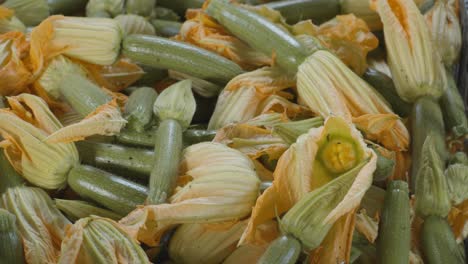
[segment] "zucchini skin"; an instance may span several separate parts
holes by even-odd
[[[412,150],[411,179],[411,191],[414,192],[416,183],[417,174],[421,165],[420,162],[420,155],[426,137],[430,134],[432,135],[436,145],[436,149],[442,160],[445,161],[447,157],[447,154],[445,142],[445,131],[443,117],[439,104],[431,97],[426,96],[420,98],[414,103],[411,115],[412,138],[412,142],[411,146]]]
[[[466,263],[462,251],[459,247],[452,231],[446,219],[436,216],[430,216],[425,218],[421,234],[422,243],[425,260],[429,264],[443,264],[445,263],[458,264]]]
[[[244,72],[238,65],[231,61],[210,51],[185,43],[160,37],[144,35],[138,35],[136,34],[125,37],[122,50],[124,55],[135,62],[145,65],[157,68],[171,69],[177,71],[217,84],[224,85],[234,77]]]
[[[134,177],[140,179],[147,180],[152,168],[154,156],[154,152],[144,149],[130,147],[126,147],[113,144],[102,143],[83,141],[75,143],[76,145],[83,163],[88,164],[107,171],[130,177]]]
[[[301,250],[301,243],[296,239],[291,236],[287,235],[283,235],[273,241],[259,260],[256,264],[292,264],[296,263],[296,262],[299,257]]]
[[[156,135],[155,130],[150,130],[139,133],[134,131],[126,130],[122,130],[118,136],[116,136],[117,141],[125,145],[137,147],[154,147],[156,140]],[[212,130],[196,129],[187,129],[183,134],[184,146],[187,146],[199,143],[208,141],[212,141],[216,135],[216,130]]]
[[[152,24],[156,31],[158,35],[165,37],[170,37],[174,36],[178,34],[182,25],[182,23],[174,21],[163,20],[159,19],[153,19],[149,22]]]
[[[447,128],[452,131],[456,138],[468,134],[468,123],[466,114],[465,109],[465,104],[461,95],[451,74],[447,72],[448,85],[443,94],[440,100],[440,105],[443,112],[444,121]]]
[[[378,263],[384,264],[405,263],[409,263],[411,232],[410,216],[409,193],[407,182],[402,181],[391,181],[386,192],[380,225],[377,246]]]
[[[155,155],[154,163],[152,171],[151,170],[149,189],[148,203],[153,204],[158,204],[165,203],[172,193],[172,191],[175,186],[178,174],[178,167],[180,162],[183,145],[183,129],[177,120],[167,119],[162,122],[158,128],[154,150],[157,155]]]
[[[84,10],[87,4],[88,0],[47,0],[49,8],[49,11],[51,15],[57,14],[68,15],[72,15],[77,12]]]
[[[0,259],[2,263],[20,264],[25,263],[23,245],[21,236],[16,226],[16,218],[14,215],[3,209],[0,209]]]
[[[411,111],[411,104],[408,103],[402,100],[397,93],[393,81],[390,77],[383,73],[370,68],[363,74],[363,79],[376,89],[385,99],[391,106],[395,113],[402,117],[406,117],[410,115]]]
[[[173,10],[177,13],[182,16],[184,16],[187,9],[194,8],[200,8],[202,7],[205,0],[157,0],[157,5],[163,7],[168,8]]]
[[[121,177],[98,169],[90,166],[80,165],[75,167],[69,172],[68,179],[68,183],[71,188],[82,197],[85,198],[90,199],[103,206],[121,215],[126,215],[139,205],[143,204],[147,195],[147,188],[144,186]]]
[[[230,3],[225,0],[212,0],[205,11],[214,18],[234,35],[248,44],[253,48],[262,52],[267,56],[271,56],[275,55],[277,64],[285,70],[291,73],[297,72],[297,68],[305,59],[308,55],[303,47],[296,38],[294,38],[291,34],[265,18],[257,14]]]
[[[284,0],[282,1],[276,1],[267,3],[262,5],[279,11],[289,24],[294,24],[300,21],[308,19],[312,19],[315,24],[320,24],[329,20],[340,14],[341,9],[340,5],[339,0]]]
[[[0,195],[4,193],[7,189],[26,184],[25,183],[25,182],[21,175],[19,175],[8,160],[3,151],[0,151]],[[0,139],[2,139],[1,136]]]

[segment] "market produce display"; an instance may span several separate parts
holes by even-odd
[[[58,263],[62,264],[127,263],[286,264],[303,263],[462,264],[468,262],[468,163],[467,78],[468,49],[465,2],[454,0],[65,0],[0,0],[0,263]]]

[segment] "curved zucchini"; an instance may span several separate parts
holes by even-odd
[[[443,94],[440,100],[440,105],[443,111],[443,114],[446,127],[452,131],[456,137],[459,137],[468,134],[468,123],[466,114],[465,109],[465,103],[462,98],[454,80],[451,74],[447,72],[448,85]]]
[[[230,4],[228,0],[211,0],[207,8],[206,12],[217,20],[222,25],[226,28],[234,35],[248,44],[253,48],[260,51],[269,56],[275,56],[277,62],[280,67],[289,72],[293,73],[297,72],[298,66],[304,61],[307,56],[306,51],[296,38],[295,38],[285,30],[267,19],[255,13],[242,8],[233,4]]]
[[[160,68],[171,69],[177,71],[211,82],[222,85],[226,84],[234,77],[244,72],[238,65],[231,61],[210,51],[185,43],[160,37],[144,35],[128,35],[123,42],[123,54],[134,61],[141,64],[153,67]]]
[[[150,21],[154,28],[155,28],[157,35],[159,35],[165,37],[170,37],[174,36],[178,34],[182,25],[182,23],[174,21],[163,20],[159,19],[153,19]]]
[[[119,214],[126,215],[139,205],[143,204],[147,195],[147,189],[146,187],[121,177],[98,169],[90,166],[81,165],[75,167],[69,172],[68,179],[68,183],[71,188],[82,197],[85,198],[90,199],[103,206]]]

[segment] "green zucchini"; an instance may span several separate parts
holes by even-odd
[[[153,119],[153,106],[156,99],[158,95],[156,91],[152,88],[148,87],[140,87],[131,93],[125,105],[124,113],[124,117],[128,122],[126,128],[141,132],[150,126]]]
[[[278,1],[267,3],[262,6],[265,6],[274,9],[280,12],[282,16],[286,19],[286,22],[290,24],[294,24],[300,21],[310,19],[316,24],[320,24],[329,20],[333,18],[340,13],[340,0],[284,0],[282,1]]]
[[[68,176],[68,184],[73,190],[83,198],[92,200],[116,213],[125,215],[135,209],[137,205],[142,205],[144,202],[147,195],[147,188],[144,186],[131,181],[124,178],[98,169],[90,166],[82,165],[73,167]]]
[[[296,263],[297,259],[298,259],[301,252],[301,248],[302,248],[301,244],[298,240],[291,236],[286,235],[282,235],[270,244],[266,251],[258,261],[257,264],[292,264]]]
[[[144,149],[120,146],[114,144],[98,143],[86,141],[76,142],[76,145],[83,163],[94,166],[98,168],[124,176],[129,177],[134,177],[139,179],[148,180],[148,177],[152,169],[154,156],[154,152]]]
[[[179,14],[179,15],[184,16],[187,9],[200,8],[201,8],[205,1],[203,0],[158,0],[157,3],[158,6],[165,7],[173,10]]]
[[[182,23],[174,21],[163,20],[159,19],[153,19],[150,21],[154,28],[155,28],[157,35],[165,37],[172,37],[178,34],[182,25]]]
[[[286,71],[293,73],[297,72],[298,66],[304,61],[308,54],[298,40],[285,30],[267,19],[253,12],[229,3],[229,0],[212,0],[205,11],[234,35],[248,44],[253,48],[262,52],[268,56],[275,56],[277,64]]]
[[[224,85],[234,77],[244,72],[237,64],[217,54],[195,46],[185,43],[160,37],[144,35],[128,35],[123,42],[123,54],[135,62],[152,67],[170,69],[184,73],[217,84]]]
[[[168,77],[168,71],[165,69],[161,69],[147,66],[143,65],[139,65],[143,70],[145,72],[141,78],[134,84],[137,86],[146,86],[153,87],[157,82],[162,80]]]
[[[177,120],[167,119],[162,122],[158,128],[155,145],[155,152],[158,152],[155,156],[154,163],[150,178],[148,202],[151,204],[158,204],[165,203],[172,193],[172,189],[174,188],[178,174],[178,168],[181,156],[182,148],[183,147],[182,138],[183,129]]]
[[[49,8],[49,11],[51,15],[57,14],[68,15],[72,15],[85,9],[86,6],[88,1],[86,0],[47,0]]]
[[[410,213],[409,196],[409,192],[407,183],[403,181],[392,181],[387,188],[377,241],[377,249],[378,263],[384,264],[409,263],[411,232]]]
[[[463,253],[458,246],[454,235],[451,228],[446,219],[436,216],[430,216],[425,218],[421,234],[422,247],[426,263],[431,264],[442,264],[446,263],[455,264],[459,263],[460,264],[465,263],[465,258]]]
[[[180,21],[180,17],[176,12],[171,9],[163,7],[158,7],[160,6],[156,7],[155,7],[152,12],[152,17],[156,19],[164,20],[169,21],[176,21],[174,22]]]
[[[447,153],[445,143],[445,132],[442,114],[439,104],[433,99],[430,97],[426,96],[420,98],[414,103],[411,115],[412,139],[412,153],[411,184],[411,191],[414,192],[415,190],[417,174],[421,166],[421,154],[423,145],[428,135],[432,135],[435,145],[436,151],[443,161],[447,159]]]
[[[20,264],[25,263],[23,246],[23,242],[20,234],[16,226],[16,218],[14,215],[3,209],[0,209],[0,259],[2,263]]]
[[[459,92],[452,74],[447,73],[448,84],[440,100],[440,105],[442,109],[443,113],[444,121],[447,129],[450,129],[456,137],[464,136],[464,135],[468,134],[468,123],[465,110],[465,103]]]
[[[97,207],[90,203],[84,201],[74,200],[69,200],[55,199],[55,203],[56,207],[66,215],[70,220],[75,221],[93,215],[112,219],[116,221],[122,218],[122,215],[117,214],[111,211]]]
[[[362,78],[377,90],[385,99],[388,103],[389,102],[392,108],[398,116],[406,117],[410,115],[411,111],[411,104],[407,103],[400,98],[396,91],[396,89],[392,79],[385,74],[379,71],[369,68],[364,74]]]
[[[122,130],[119,135],[116,136],[117,141],[125,145],[137,147],[154,147],[156,140],[156,136],[155,129],[151,129],[140,133],[134,131],[126,130]],[[213,140],[216,134],[216,130],[212,130],[196,129],[187,129],[183,134],[184,146],[187,146],[199,143]]]
[[[156,0],[126,0],[125,6],[127,13],[139,15],[145,17],[150,16],[156,4]]]

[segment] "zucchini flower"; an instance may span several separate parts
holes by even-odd
[[[244,220],[233,223],[230,222],[226,223],[202,224],[185,224],[179,227],[171,238],[168,251],[171,259],[178,263],[198,263],[215,264],[220,263],[236,249],[236,246],[248,222]],[[197,243],[193,242],[196,237]]]
[[[420,161],[421,165],[417,173],[415,189],[416,200],[415,205],[415,209],[417,214],[423,217],[426,217],[431,215],[443,217],[446,217],[451,208],[449,193],[449,189],[446,178],[443,171],[444,162],[435,149],[435,143],[432,133],[425,139],[420,156],[421,156]]]
[[[22,94],[15,97],[9,97],[8,100],[11,110],[0,109],[0,133],[6,139],[2,144],[6,155],[16,170],[31,183],[42,188],[49,189],[55,189],[62,188],[66,185],[67,175],[71,168],[79,163],[79,159],[77,150],[73,144],[67,143],[57,143],[55,144],[46,142],[46,138],[51,134],[60,130],[61,126],[59,122],[47,106],[43,100],[38,97],[28,94]]]
[[[286,143],[291,144],[295,143],[297,139],[300,135],[305,134],[312,128],[323,126],[323,122],[324,122],[323,118],[319,117],[307,119],[304,120],[287,122],[278,124],[273,127],[273,133],[281,137]]]
[[[14,11],[2,6],[0,6],[0,34],[3,34],[8,32],[13,31],[25,32],[26,28],[24,24],[15,16],[14,15]]]
[[[293,77],[286,74],[279,68],[264,67],[251,72],[248,72],[237,76],[229,82],[219,97],[213,114],[208,125],[208,129],[217,129],[222,127],[227,124],[237,122],[244,122],[254,117],[258,113],[257,109],[262,100],[273,94],[295,85],[295,81]]]
[[[125,15],[118,15],[117,17],[113,18],[118,21],[124,33],[124,35],[137,34],[156,35],[155,30],[151,23],[149,22],[143,17],[136,15],[131,14],[127,14]]]
[[[437,47],[431,39],[431,34],[427,26],[423,16],[416,5],[413,1],[399,0],[373,0],[377,2],[377,10],[383,22],[388,61],[396,87],[398,93],[402,99],[408,102],[413,102],[418,98],[422,96],[429,95],[437,98],[441,96],[446,86],[446,79],[444,71],[444,67],[441,61]]]
[[[343,0],[340,2],[341,10],[341,14],[353,14],[361,19],[365,21],[365,22],[372,31],[377,31],[382,30],[382,23],[380,19],[379,15],[374,9],[373,11],[370,4],[371,0]]]
[[[454,205],[458,205],[468,199],[468,165],[462,164],[452,164],[445,170],[445,175],[447,179],[449,195],[451,200]]]
[[[124,13],[124,0],[89,0],[86,7],[86,16],[89,17],[102,17],[109,18],[114,17],[120,14]]]
[[[23,33],[19,32],[10,32],[0,35],[0,95],[6,96],[7,95],[15,95],[23,92],[31,81],[31,73],[22,60],[27,54],[29,46]]]
[[[125,2],[125,8],[127,13],[139,15],[145,17],[150,16],[156,4],[156,0],[128,0],[126,1]]]
[[[91,217],[83,218],[77,221],[74,225],[66,229],[66,238],[62,241],[61,254],[58,263],[61,264],[84,263],[150,263],[148,257],[143,249],[139,245],[137,241],[132,238],[115,222],[109,219],[92,216]]]
[[[273,59],[252,48],[228,32],[212,18],[206,14],[201,9],[193,12],[189,12],[187,19],[183,24],[178,35],[176,37],[177,40],[181,40],[214,52],[235,62],[240,65],[243,69],[252,70],[262,66],[272,65]]]
[[[115,62],[120,52],[120,45],[123,35],[123,33],[117,20],[105,18],[71,17],[66,17],[57,15],[49,17],[33,30],[31,34],[31,55],[32,65],[36,74],[40,73],[49,59],[59,54],[63,54],[76,59],[95,64],[102,65],[109,65]]]
[[[48,66],[35,84],[36,89],[45,91],[47,97],[51,97],[56,100],[62,96],[69,105],[84,119],[78,123],[63,128],[48,137],[46,141],[53,142],[63,142],[76,141],[92,135],[113,135],[119,132],[125,125],[127,121],[122,118],[120,110],[117,104],[117,99],[113,99],[110,95],[88,79],[86,69],[74,63],[62,56],[58,56],[51,60]]]
[[[319,50],[307,58],[305,62],[300,66],[297,76],[298,92],[301,100],[314,112],[325,118],[331,115],[339,116],[351,122],[355,123],[358,128],[364,132],[366,138],[377,141],[390,150],[402,151],[407,149],[409,144],[409,134],[406,128],[398,116],[394,113],[385,100],[379,93],[342,63],[339,59],[329,52],[323,50]]]
[[[49,8],[47,0],[6,0],[2,5],[7,8],[11,9],[15,11],[15,15],[27,26],[35,26],[45,19],[50,15]]]
[[[435,45],[435,49],[439,52],[446,67],[450,67],[455,64],[459,56],[462,45],[462,36],[459,18],[459,1],[455,0],[437,0],[434,5],[424,16],[429,27]]]
[[[27,187],[14,187],[7,190],[0,198],[0,207],[4,208],[16,216],[17,225],[21,235],[23,243],[26,263],[56,263],[59,257],[61,241],[65,239],[65,232],[66,226],[70,224],[66,217],[62,215],[58,209],[54,205],[48,194],[39,188]],[[58,161],[49,161],[48,166]],[[47,153],[41,153],[46,157]]]
[[[466,199],[465,201],[455,207],[452,207],[452,208],[448,216],[448,222],[449,222],[452,229],[457,240],[457,243],[462,243],[462,241],[468,237],[468,202]]]
[[[321,214],[316,219],[321,227],[315,232],[324,231],[317,236],[308,236],[312,239],[317,239],[318,245],[336,220],[354,208],[360,200],[362,195],[372,182],[372,174],[375,169],[377,157],[373,151],[366,146],[359,131],[340,117],[329,117],[322,127],[310,129],[308,133],[300,136],[280,158],[273,175],[274,179],[273,184],[258,199],[253,210],[251,219],[240,243],[252,241],[254,237],[256,227],[269,220],[288,211],[309,196],[311,191],[317,196],[310,201],[322,202]],[[314,211],[319,212],[317,203],[315,208],[306,209],[311,213]],[[328,226],[322,223],[326,216],[330,221]],[[351,200],[342,198],[345,194],[349,197],[355,197]],[[325,200],[319,199],[321,194],[326,196]],[[333,204],[328,202],[334,200]]]
[[[175,190],[173,195],[168,200],[170,204],[149,205],[137,209],[124,218],[120,222],[130,234],[146,244],[152,246],[156,245],[164,231],[177,224],[202,223],[208,223],[237,220],[249,215],[258,195],[260,183],[251,160],[238,151],[218,143],[206,142],[193,145],[185,149],[179,172],[179,186]]]

